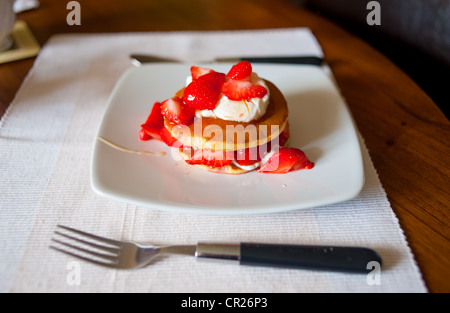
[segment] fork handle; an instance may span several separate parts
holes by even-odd
[[[368,264],[373,261],[377,262],[381,266],[382,260],[379,254],[375,251],[367,248],[359,247],[327,246],[302,245],[269,244],[253,243],[240,243],[240,255],[239,262],[243,265],[265,266],[295,268],[318,270],[337,271],[363,273],[369,273],[373,268]]]
[[[381,266],[382,260],[377,252],[368,248],[358,247],[328,246],[306,245],[269,244],[263,243],[229,243],[199,242],[197,246],[195,256],[204,259],[236,260],[242,265],[281,267],[291,268],[349,272],[364,273],[368,273],[374,268],[368,263],[375,261]]]

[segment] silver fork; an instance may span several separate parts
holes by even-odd
[[[74,257],[103,266],[122,269],[138,268],[149,264],[159,253],[171,253],[193,255],[195,252],[195,246],[187,245],[168,246],[164,247],[146,246],[136,243],[115,240],[99,236],[62,225],[57,225],[58,230],[55,231],[55,234],[66,239],[66,241],[56,238],[52,238],[52,241],[59,244],[59,246],[51,245],[51,248]]]
[[[195,245],[182,245],[160,246],[142,245],[138,243],[121,241],[103,237],[62,225],[57,225],[56,237],[51,240],[57,245],[51,244],[50,248],[80,259],[106,267],[122,269],[140,268],[150,264],[156,256],[163,253],[188,255],[203,259],[217,259],[238,261],[242,265],[266,266],[321,270],[339,271],[361,273],[367,273],[373,268],[368,266],[370,262],[377,262],[381,266],[382,260],[377,252],[368,248],[360,247],[273,244],[261,243],[233,243],[199,242]]]

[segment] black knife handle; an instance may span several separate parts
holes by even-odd
[[[251,63],[268,63],[291,64],[299,64],[312,65],[321,66],[323,63],[323,59],[319,57],[311,56],[304,56],[300,57],[253,57],[255,58],[249,57],[245,57],[241,60],[245,60]]]
[[[322,246],[295,245],[275,244],[241,243],[240,248],[240,265],[246,265],[294,268],[320,270],[349,272],[362,273],[368,273],[373,269],[370,265],[368,269],[368,263],[373,261],[378,262],[381,267],[382,259],[376,251],[366,248],[356,247]]]

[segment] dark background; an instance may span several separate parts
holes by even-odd
[[[367,9],[367,5],[371,0],[296,0],[298,4],[303,5],[333,20],[365,40],[389,58],[405,72],[429,95],[449,119],[450,92],[450,0],[378,0],[381,10],[381,25],[368,26],[366,19],[371,10]]]

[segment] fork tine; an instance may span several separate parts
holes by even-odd
[[[51,240],[62,245],[73,249],[79,251],[77,252],[82,252],[91,256],[92,256],[104,259],[112,262],[117,261],[117,259],[118,255],[109,255],[101,253],[86,249],[82,247],[67,243],[54,238]]]
[[[57,227],[64,229],[70,232],[76,233],[101,242],[110,244],[115,246],[120,247],[122,246],[122,243],[119,241],[108,238],[103,237],[89,233],[82,231],[69,227],[62,225],[57,225]]]
[[[119,248],[113,247],[108,247],[103,245],[99,245],[95,243],[84,240],[81,239],[58,231],[55,231],[55,234],[57,234],[61,236],[72,240],[82,244],[99,250],[106,251],[110,253],[116,254],[119,252]]]
[[[99,265],[109,267],[114,268],[118,267],[116,263],[106,262],[100,262],[102,261],[92,259],[63,249],[59,248],[55,246],[49,246],[50,248],[65,254],[82,260]]]

